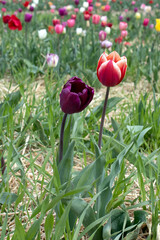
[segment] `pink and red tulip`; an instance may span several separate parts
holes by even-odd
[[[149,19],[147,18],[145,18],[143,22],[143,26],[146,26],[144,27],[148,26],[149,22]]]
[[[71,15],[71,19],[72,19],[76,20],[77,16],[74,14]]]
[[[58,34],[62,34],[63,32],[64,26],[61,24],[56,24],[55,27],[55,32]]]
[[[101,17],[97,14],[94,14],[92,17],[92,23],[97,25],[98,23],[99,25],[100,19]]]
[[[68,19],[67,22],[68,27],[70,28],[74,27],[75,23],[75,20],[73,19]]]
[[[122,32],[122,30],[126,30],[128,26],[129,25],[125,22],[120,22],[119,24],[119,28]]]
[[[98,62],[97,71],[97,76],[99,80],[104,86],[111,87],[118,85],[123,79],[125,75],[127,67],[127,60],[125,56],[121,57],[119,55],[116,51],[114,51],[108,55],[104,52],[100,57]]]

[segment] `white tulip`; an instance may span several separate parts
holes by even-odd
[[[38,3],[39,5],[39,0],[33,0],[33,3],[37,5]]]
[[[105,32],[108,34],[110,34],[111,30],[111,28],[109,27],[105,27]]]
[[[84,7],[81,7],[79,11],[82,13],[86,10],[85,9]]]
[[[101,21],[103,22],[107,22],[107,16],[101,16]]]
[[[38,35],[40,39],[45,39],[47,37],[47,33],[46,29],[40,29],[42,30],[38,30]]]
[[[76,28],[76,34],[78,35],[82,35],[83,29],[81,28]]]
[[[88,8],[89,7],[89,3],[87,2],[83,2],[83,6],[84,8]]]
[[[84,38],[86,35],[86,30],[83,30],[82,35]]]

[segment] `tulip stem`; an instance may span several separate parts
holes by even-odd
[[[107,87],[105,99],[104,104],[102,115],[101,120],[100,130],[99,135],[98,145],[101,150],[102,137],[103,129],[103,128],[105,116],[106,110],[108,99],[110,87]]]
[[[63,144],[64,130],[66,120],[67,116],[67,113],[65,113],[63,117],[62,124],[61,124],[60,139],[59,154],[59,163],[60,163],[63,157]]]

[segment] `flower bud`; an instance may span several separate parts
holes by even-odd
[[[47,63],[49,67],[56,67],[58,63],[59,59],[58,55],[56,54],[49,53],[51,54],[47,54],[46,59]]]
[[[92,100],[93,98],[94,93],[94,89],[85,84],[81,79],[75,76],[76,77],[72,77],[64,86],[60,94],[60,104],[61,108],[64,113],[71,114],[80,112],[86,108]]]
[[[45,39],[47,37],[47,33],[46,29],[42,29],[38,31],[38,35],[40,39]]]
[[[115,51],[114,51],[108,55],[104,52],[100,57],[97,68],[97,76],[100,82],[104,85],[108,87],[112,87],[119,84],[123,79],[125,75],[127,67],[127,61],[126,57],[120,57],[118,53]]]

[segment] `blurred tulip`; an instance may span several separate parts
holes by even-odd
[[[146,6],[145,5],[144,10],[146,13],[150,13],[152,9],[151,6]]]
[[[89,12],[92,12],[93,10],[93,6],[89,6],[88,9]]]
[[[110,11],[111,7],[111,6],[107,4],[105,7],[105,11],[108,11],[106,12]]]
[[[64,29],[64,26],[61,24],[56,24],[55,27],[55,32],[58,34],[62,34]]]
[[[58,19],[53,19],[52,22],[54,27],[56,24],[60,24],[60,20]]]
[[[84,7],[81,7],[79,11],[82,13],[84,13],[85,9]]]
[[[78,7],[77,9],[76,7],[74,10],[75,13],[78,13],[79,11]]]
[[[117,37],[117,39],[116,37],[115,42],[119,44],[123,41],[123,37],[121,36]]]
[[[128,34],[128,31],[124,30],[121,31],[121,35],[124,39]]]
[[[97,25],[98,24],[99,24],[101,16],[100,18],[100,15],[96,14],[95,13],[92,17],[92,23]]]
[[[58,55],[56,54],[49,53],[51,54],[47,54],[46,58],[47,64],[49,67],[56,67],[58,63],[59,59]]]
[[[108,34],[110,34],[111,30],[111,28],[106,26],[105,28],[105,32]]]
[[[84,8],[88,8],[89,7],[89,3],[87,2],[83,2],[83,6]]]
[[[49,31],[52,35],[54,32],[54,27],[50,25],[49,27],[48,25],[48,33]]]
[[[84,18],[85,19],[83,20],[88,21],[92,15],[89,11],[85,11],[83,12]]]
[[[62,17],[68,14],[66,8],[64,6],[63,8],[59,8],[59,10],[58,11],[60,16]]]
[[[141,14],[138,12],[135,13],[135,17],[138,21],[138,19],[141,19]]]
[[[154,24],[150,24],[149,28],[152,29],[154,28]]]
[[[122,32],[122,30],[126,30],[128,26],[129,25],[125,22],[120,22],[119,24],[119,28]]]
[[[138,10],[138,8],[136,6],[134,9],[135,14]]]
[[[8,22],[8,27],[12,30],[16,30],[21,31],[22,29],[22,25],[20,19],[15,16],[16,15],[11,15],[10,20]]]
[[[147,6],[145,4],[141,4],[140,9],[144,10],[145,6]]]
[[[76,20],[77,16],[74,14],[71,15],[71,19],[72,19]]]
[[[147,18],[145,18],[143,22],[143,26],[146,26],[144,27],[148,26],[149,22],[149,19]]]
[[[157,32],[160,32],[160,19],[156,19],[156,23],[155,28]]]
[[[101,48],[106,48],[104,49],[108,48],[107,49],[112,47],[112,42],[108,41],[109,40],[105,40],[101,42]]]
[[[4,14],[6,12],[6,8],[2,8],[1,10]]]
[[[94,93],[94,89],[85,84],[80,78],[76,77],[72,77],[64,86],[60,94],[60,104],[61,108],[64,113],[71,114],[80,112],[86,108],[92,100],[93,98]]]
[[[19,8],[18,11],[20,14],[22,12],[22,8]]]
[[[120,17],[119,15],[119,20],[122,21],[124,17],[121,15]]]
[[[118,53],[115,51],[108,55],[104,52],[100,57],[98,62],[97,71],[97,76],[99,80],[103,85],[108,87],[112,87],[119,84],[123,79],[125,75],[127,67],[127,61],[126,57],[120,57]]]
[[[32,14],[28,13],[25,13],[25,14],[24,18],[25,22],[30,22],[32,19]]]
[[[137,2],[133,1],[132,0],[131,5],[135,5],[136,3]]]
[[[101,16],[101,21],[103,22],[107,22],[107,16]]]
[[[81,28],[76,28],[76,34],[78,35],[82,35],[83,29]]]
[[[68,27],[70,28],[74,27],[75,23],[75,20],[73,19],[68,19],[67,22]]]
[[[4,16],[3,17],[3,22],[4,24],[8,24],[9,21],[11,17],[8,15]]]
[[[42,30],[38,30],[38,35],[41,40],[45,39],[47,37],[47,33],[46,29],[40,29]]]
[[[106,39],[107,33],[104,31],[102,29],[99,33],[99,39],[100,41],[104,41]]]
[[[75,1],[75,5],[79,5],[79,0],[75,0],[74,3]]]

